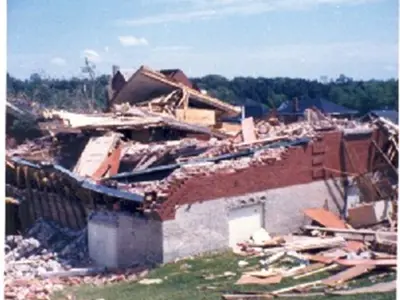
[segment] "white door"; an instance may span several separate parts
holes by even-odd
[[[252,234],[263,226],[262,217],[262,205],[254,205],[233,209],[229,211],[229,246],[234,247],[238,242],[242,242],[248,240]]]

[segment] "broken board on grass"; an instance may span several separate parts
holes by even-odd
[[[338,285],[367,273],[373,270],[374,266],[357,265],[353,267],[352,267],[341,272],[331,276],[323,280],[322,279],[322,283],[329,286],[333,286]]]
[[[262,278],[253,276],[247,274],[243,274],[240,278],[235,284],[238,285],[245,285],[249,284],[260,285],[279,284],[282,279],[282,275],[274,275],[266,278]]]
[[[325,209],[321,208],[310,208],[304,210],[304,214],[313,220],[326,227],[336,228],[341,229],[345,229],[347,228],[345,222],[341,220],[341,219],[331,212]]]

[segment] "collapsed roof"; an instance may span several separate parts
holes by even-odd
[[[175,81],[161,73],[150,69],[148,67],[142,66],[134,73],[122,88],[118,91],[116,93],[111,100],[111,105],[126,103],[137,104],[149,101],[149,100],[172,92],[177,89],[181,89],[187,92],[189,99],[189,106],[197,108],[214,109],[222,116],[234,116],[240,113],[240,108],[233,106],[222,101],[204,94],[194,89],[188,87],[180,83]]]

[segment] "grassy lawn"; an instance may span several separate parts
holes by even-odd
[[[246,259],[238,257],[232,253],[225,253],[221,254],[204,256],[192,259],[183,260],[174,264],[168,264],[151,271],[148,278],[159,278],[164,281],[160,284],[144,285],[136,283],[120,283],[103,287],[81,286],[65,290],[62,294],[54,295],[54,299],[67,299],[65,295],[73,295],[80,300],[102,299],[107,300],[150,299],[154,300],[193,299],[221,299],[221,295],[225,292],[242,291],[270,291],[293,285],[316,280],[326,277],[330,275],[329,271],[297,280],[289,278],[282,280],[280,284],[270,285],[265,286],[259,285],[252,285],[238,286],[234,285],[235,281],[240,277],[242,272],[254,268],[258,268],[258,258]],[[333,299],[337,298],[344,299],[362,299],[366,298],[375,299],[395,299],[395,292],[390,293],[383,293],[354,296],[330,297],[325,296],[317,297],[309,297],[304,299]],[[354,282],[350,282],[348,286],[367,286],[372,284],[368,277],[372,274],[368,274],[365,278],[361,278]],[[211,275],[220,275],[226,272],[232,272],[237,274],[235,276],[225,277],[220,277],[213,279],[206,279],[203,277]],[[392,280],[396,277],[394,272],[380,280],[382,281]],[[238,261],[245,260],[250,264],[243,268],[238,267]]]

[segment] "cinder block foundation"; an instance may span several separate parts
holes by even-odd
[[[298,185],[234,197],[215,199],[181,206],[176,209],[175,219],[162,222],[119,213],[95,212],[89,219],[88,223],[89,245],[89,251],[92,258],[101,265],[110,266],[127,266],[135,264],[163,263],[172,261],[176,259],[208,252],[221,251],[228,249],[230,236],[229,229],[229,213],[232,208],[236,210],[251,205],[262,204],[263,209],[262,218],[262,223],[267,231],[272,234],[287,234],[297,230],[301,226],[307,223],[306,219],[302,211],[306,208],[326,207],[334,213],[338,213],[343,209],[344,201],[343,189],[338,178],[325,181],[321,180],[306,184]]]

